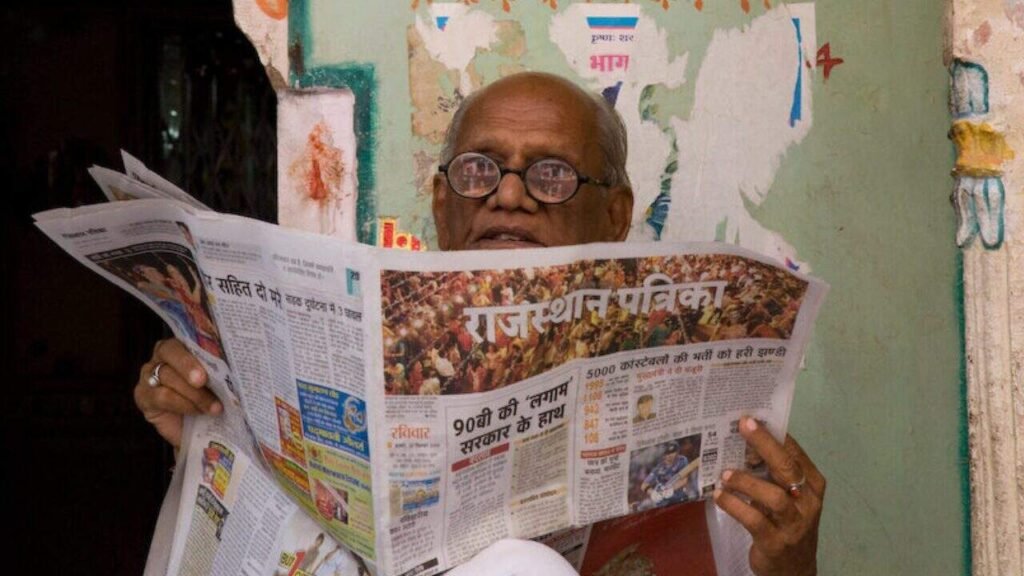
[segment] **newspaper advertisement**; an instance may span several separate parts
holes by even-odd
[[[168,537],[146,571],[153,574],[437,574],[464,562],[499,538],[553,538],[584,574],[589,563],[614,561],[606,552],[645,517],[656,523],[677,514],[704,515],[704,506],[673,506],[708,498],[725,468],[764,468],[737,432],[739,417],[754,416],[779,438],[785,434],[797,371],[826,285],[748,251],[724,244],[601,244],[534,250],[413,254],[358,245],[210,211],[169,199],[142,199],[37,214],[38,227],[78,260],[148,304],[207,367],[213,390],[226,406],[223,417],[192,419],[178,465],[184,469],[174,504],[165,504]]]

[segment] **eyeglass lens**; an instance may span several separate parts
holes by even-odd
[[[447,169],[448,178],[455,191],[467,197],[480,198],[488,195],[499,185],[502,176],[501,170],[496,162],[487,156],[475,153],[464,153],[452,160]],[[543,159],[529,166],[524,176],[524,184],[534,197],[543,202],[556,203],[564,201],[575,193],[578,185],[578,176],[574,168],[566,162],[556,159]]]

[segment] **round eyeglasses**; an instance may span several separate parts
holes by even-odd
[[[523,170],[519,170],[500,167],[496,161],[486,155],[474,152],[466,152],[456,156],[447,164],[439,166],[438,170],[446,175],[449,185],[458,195],[472,199],[484,199],[495,192],[505,175],[514,174],[522,180],[529,197],[543,204],[560,204],[568,201],[574,196],[582,185],[587,183],[607,187],[607,183],[579,174],[574,167],[567,162],[556,158],[546,158],[535,161]]]

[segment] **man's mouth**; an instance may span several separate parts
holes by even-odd
[[[488,229],[468,246],[473,249],[495,249],[541,247],[545,245],[529,232],[520,228],[496,227]]]

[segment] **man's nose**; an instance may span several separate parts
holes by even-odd
[[[498,185],[498,189],[491,197],[495,205],[491,207],[509,211],[521,210],[532,213],[538,209],[539,203],[528,194],[523,176],[513,173],[509,173],[504,175]]]

